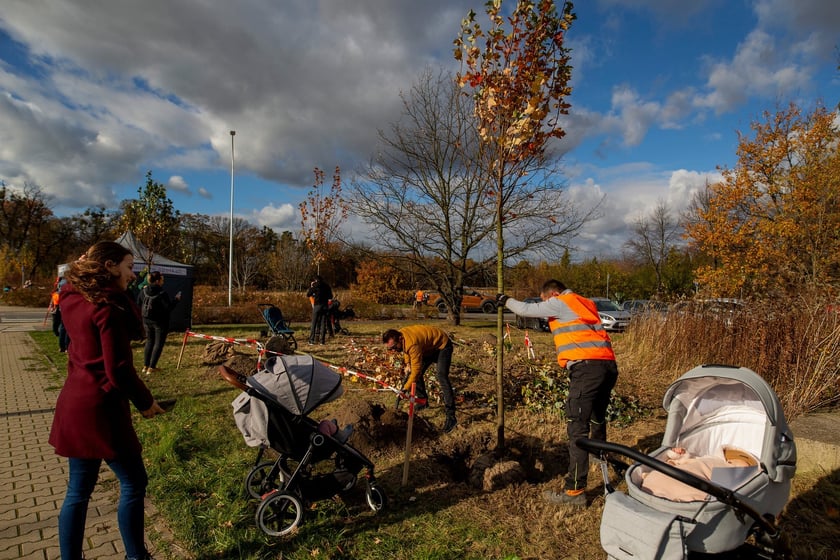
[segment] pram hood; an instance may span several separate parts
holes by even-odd
[[[311,355],[280,355],[270,357],[264,364],[263,369],[248,377],[246,383],[262,396],[276,403],[295,416],[307,415],[320,405],[333,401],[343,394],[342,376],[323,363],[314,359]]]
[[[685,435],[704,423],[713,422],[716,415],[730,419],[735,415],[746,417],[745,426],[735,426],[742,441],[737,442],[738,446],[756,455],[766,470],[771,481],[780,482],[791,479],[795,470],[796,450],[792,435],[777,395],[763,378],[747,368],[715,365],[703,365],[690,370],[669,386],[663,399],[663,407],[669,412],[663,442],[664,447],[679,447]],[[748,424],[755,424],[755,433],[749,433]],[[723,411],[735,410],[724,417]]]

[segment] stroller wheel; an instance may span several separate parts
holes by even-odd
[[[366,492],[366,501],[373,512],[378,512],[387,506],[387,497],[383,490],[375,483],[371,483]]]
[[[256,522],[260,529],[269,536],[284,536],[295,530],[302,520],[303,508],[299,499],[293,495],[284,493],[278,491],[270,494],[263,499],[256,512]]]
[[[247,495],[256,499],[260,499],[267,493],[273,490],[279,489],[283,484],[285,480],[283,471],[278,467],[275,473],[271,473],[276,463],[271,461],[261,463],[252,468],[246,477],[244,486]]]

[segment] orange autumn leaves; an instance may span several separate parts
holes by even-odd
[[[548,138],[561,138],[565,133],[557,124],[557,116],[567,113],[570,106],[565,99],[572,92],[568,84],[571,77],[568,51],[564,46],[564,34],[575,18],[571,2],[565,2],[559,15],[553,0],[528,1],[519,0],[510,17],[506,18],[501,15],[501,0],[489,0],[485,6],[490,25],[486,31],[481,28],[472,10],[462,22],[461,35],[455,41],[454,55],[462,64],[463,71],[457,75],[460,87],[470,87],[474,96],[476,117],[479,121],[479,134],[485,142],[492,143],[499,149],[500,163],[518,161],[542,151]]]
[[[313,256],[313,264],[318,265],[326,259],[343,223],[347,219],[348,211],[348,206],[342,195],[340,168],[336,166],[334,173],[333,180],[328,193],[324,193],[325,175],[324,171],[316,167],[314,170],[315,182],[306,199],[299,204],[303,240]]]
[[[723,169],[723,181],[708,186],[702,204],[695,204],[686,230],[688,236],[701,251],[710,258],[710,263],[697,270],[698,280],[717,295],[787,293],[809,286],[819,286],[836,279],[840,270],[840,133],[835,112],[819,107],[809,114],[792,104],[774,114],[765,111],[763,122],[752,123],[752,137],[741,134],[738,149],[738,162],[734,169]]]

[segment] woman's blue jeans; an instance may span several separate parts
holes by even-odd
[[[82,554],[84,532],[89,501],[97,481],[102,459],[69,458],[69,478],[66,496],[59,515],[59,543],[62,560],[81,560]],[[148,479],[141,455],[105,461],[118,478],[120,485],[120,496],[117,513],[119,528],[128,559],[145,558],[147,553],[144,542],[144,500]]]

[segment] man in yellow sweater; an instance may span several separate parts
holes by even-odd
[[[416,382],[416,396],[420,399],[427,399],[424,375],[427,368],[434,363],[436,367],[436,378],[440,387],[445,407],[446,419],[442,431],[449,432],[457,425],[455,413],[455,403],[454,392],[449,379],[449,372],[453,351],[453,344],[446,332],[436,327],[425,325],[414,325],[405,327],[399,330],[389,329],[383,333],[382,340],[389,351],[398,351],[404,353],[406,361],[411,370],[403,388],[406,392],[410,391],[411,385]]]

